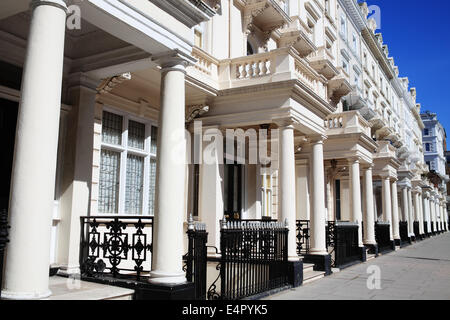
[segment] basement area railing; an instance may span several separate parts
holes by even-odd
[[[231,222],[223,221],[221,227],[221,236],[220,247],[221,257],[218,267],[219,275],[208,291],[208,299],[236,300],[257,295],[270,290],[288,285],[288,230],[283,222],[257,222],[235,221]],[[220,282],[220,290],[218,287]]]
[[[82,276],[92,278],[109,276],[116,279],[132,279],[138,281],[148,277],[151,267],[151,259],[153,239],[153,217],[129,216],[86,216],[81,218],[81,229],[80,262]]]
[[[399,221],[400,227],[400,236],[401,240],[403,243],[408,242],[410,241],[409,237],[408,228],[408,222],[406,221],[401,221],[400,223]]]
[[[310,250],[310,221],[308,220],[298,220],[296,221],[297,241],[297,251],[298,255],[304,255],[309,254]]]
[[[414,233],[416,238],[420,238],[420,225],[418,221],[414,221],[413,227]]]
[[[375,223],[375,232],[376,240],[378,244],[379,252],[393,250],[392,245],[392,243],[390,239],[390,223],[388,222],[382,222],[380,221]]]
[[[6,246],[9,241],[9,230],[10,226],[8,224],[8,213],[6,209],[2,209],[0,212],[0,291],[2,287],[3,266],[4,260],[4,255]]]

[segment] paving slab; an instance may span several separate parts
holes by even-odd
[[[264,300],[414,300],[450,300],[450,233],[446,233],[413,244],[397,251],[386,254],[362,264],[355,265],[317,281],[298,288],[264,298]],[[374,274],[368,272],[370,268],[378,267],[380,289],[367,286],[374,283]]]

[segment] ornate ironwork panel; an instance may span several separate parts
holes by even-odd
[[[83,276],[96,277],[103,275],[110,275],[116,278],[133,278],[139,281],[144,273],[150,272],[150,267],[144,268],[145,261],[150,265],[152,248],[153,224],[153,217],[128,216],[124,217],[81,217],[81,222],[82,230],[80,250],[80,263]]]
[[[310,250],[310,221],[308,220],[297,220],[296,225],[297,236],[296,234],[297,242],[297,253],[300,255],[304,255],[309,254]]]

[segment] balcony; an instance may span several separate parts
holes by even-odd
[[[384,140],[391,136],[394,133],[392,129],[386,126],[383,126],[383,127],[377,130],[376,133],[376,137],[377,141]]]
[[[308,58],[310,62],[310,64],[316,71],[324,76],[329,80],[339,75],[339,70],[334,66],[333,62],[334,58],[330,52],[323,46],[316,51],[310,54]]]
[[[349,111],[344,113],[333,114],[327,117],[325,121],[325,126],[327,130],[327,136],[338,135],[354,133],[363,133],[370,137],[371,135],[371,127],[370,123],[363,118],[358,111]]]
[[[299,17],[294,17],[288,28],[280,30],[281,35],[280,38],[280,47],[287,47],[291,46],[295,48],[299,53],[301,57],[305,57],[318,49],[313,43],[311,33],[300,19]]]
[[[221,90],[241,87],[293,80],[297,80],[301,82],[302,86],[310,90],[312,94],[317,95],[321,98],[326,101],[327,93],[326,79],[309,66],[294,50],[285,47],[273,50],[269,52],[220,61],[219,69],[219,86]]]
[[[358,110],[362,109],[367,106],[367,101],[363,96],[363,94],[359,88],[355,85],[352,86],[353,90],[343,99],[345,100],[349,108],[349,110]]]
[[[343,68],[339,68],[340,73],[341,71],[340,75],[328,81],[328,97],[332,102],[336,103],[336,104],[340,102],[341,98],[345,96],[351,92],[352,88],[349,82],[349,76]]]
[[[243,10],[243,24],[244,30],[251,30],[255,27],[261,31],[270,34],[271,32],[288,24],[291,20],[287,14],[277,1],[273,0],[238,0],[237,2],[240,4]]]

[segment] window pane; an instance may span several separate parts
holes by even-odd
[[[104,111],[103,113],[102,132],[102,141],[110,144],[121,145],[122,141],[122,127],[123,117],[115,114]]]
[[[142,204],[142,198],[143,176],[144,158],[137,156],[132,155],[128,155],[127,158],[126,184],[125,197],[125,210],[127,214],[141,214]]]
[[[149,190],[149,204],[148,202],[149,209],[149,213],[152,217],[154,215],[155,203],[156,180],[156,159],[150,159],[150,169]]]
[[[144,150],[145,148],[145,125],[131,120],[129,121],[128,134],[128,146],[134,148]]]
[[[101,153],[100,178],[99,191],[99,198],[98,209],[100,213],[117,213],[118,194],[119,188],[119,167],[120,155],[119,153],[107,150],[102,150]]]
[[[158,129],[157,127],[153,127],[152,125],[151,132],[151,152],[152,154],[156,154],[157,152],[157,145]]]

